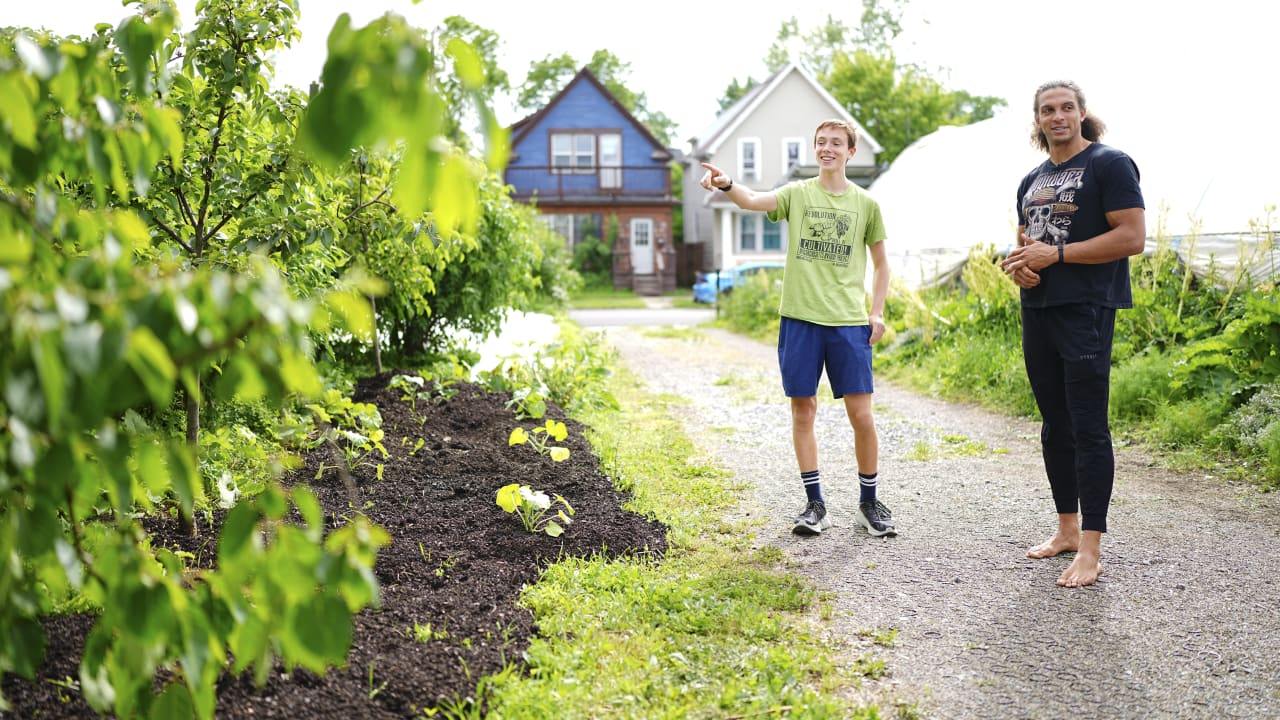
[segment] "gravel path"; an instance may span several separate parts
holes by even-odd
[[[790,441],[790,416],[777,379],[774,347],[711,328],[672,330],[633,326],[602,328],[608,341],[652,392],[679,395],[690,401],[677,410],[693,440],[756,489],[738,511],[759,520],[758,541],[778,545],[793,562],[794,569],[834,596],[834,632],[885,659],[889,673],[864,688],[866,700],[880,703],[888,718],[895,704],[914,706],[924,718],[1280,718],[1280,497],[1208,477],[1162,470],[1135,449],[1119,449],[1110,531],[1104,538],[1104,575],[1094,587],[1067,590],[1053,584],[1069,559],[1027,560],[1022,551],[1049,536],[1055,517],[1039,454],[1038,423],[929,399],[879,381],[875,404],[881,445],[880,496],[893,511],[901,533],[895,538],[871,539],[851,516],[857,494],[851,430],[840,405],[824,386],[818,422],[824,488],[835,526],[817,539],[791,535],[790,519],[804,503]],[[897,629],[890,649],[857,642],[860,632]]]

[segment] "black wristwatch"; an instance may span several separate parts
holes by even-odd
[[[729,184],[723,187],[719,188],[721,191],[726,192],[726,193],[730,191],[733,186],[733,184],[732,179]]]
[[[1064,257],[1064,244],[1058,244],[1058,259],[1060,264],[1063,264],[1065,262]]]

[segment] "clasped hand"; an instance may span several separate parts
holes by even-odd
[[[1056,250],[1053,246],[1030,239],[1027,235],[1023,234],[1019,237],[1022,244],[1011,251],[1007,257],[1000,263],[1001,267],[1020,288],[1027,289],[1035,287],[1040,283],[1039,271],[1056,261]]]

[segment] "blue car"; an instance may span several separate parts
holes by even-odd
[[[744,264],[718,272],[704,273],[699,273],[698,278],[693,287],[693,298],[695,302],[711,304],[715,302],[716,288],[722,293],[730,292],[735,287],[743,283],[746,277],[757,273],[780,270],[784,267],[784,263],[780,261],[759,261]]]

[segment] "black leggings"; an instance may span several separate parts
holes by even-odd
[[[1107,532],[1107,514],[1114,481],[1114,457],[1108,419],[1109,376],[1116,309],[1086,304],[1074,304],[1047,308],[1022,308],[1024,360],[1030,384],[1043,420],[1041,439],[1045,467],[1058,513],[1082,513],[1081,529]]]

